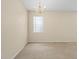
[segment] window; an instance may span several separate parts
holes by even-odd
[[[33,19],[33,32],[43,32],[43,17],[41,16],[34,16]]]

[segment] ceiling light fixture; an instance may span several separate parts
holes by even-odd
[[[45,11],[46,7],[45,2],[44,0],[36,0],[36,12],[41,14]]]

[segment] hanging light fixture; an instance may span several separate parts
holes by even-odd
[[[36,13],[42,14],[42,12],[43,14],[46,8],[45,1],[43,0],[36,0]]]

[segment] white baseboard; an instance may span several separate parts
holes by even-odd
[[[11,59],[14,59],[23,49],[27,43],[20,49],[19,49]]]

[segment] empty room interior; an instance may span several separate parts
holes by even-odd
[[[76,50],[77,43],[76,45],[77,39],[77,27],[76,29],[77,23],[77,5],[76,7],[77,1],[75,0],[2,0],[1,3],[1,59],[77,59],[77,54]]]

